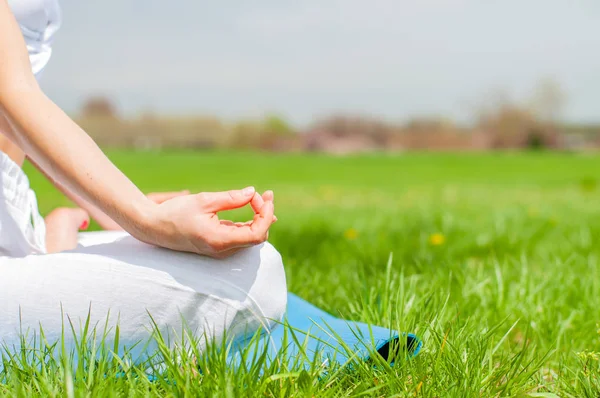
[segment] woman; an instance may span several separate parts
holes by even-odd
[[[270,226],[275,221],[272,191],[259,196],[252,187],[227,192],[146,196],[112,164],[87,134],[41,92],[36,80],[50,58],[52,39],[59,25],[60,11],[56,0],[0,0],[0,255],[0,340],[16,341],[18,335],[42,326],[48,341],[59,339],[66,319],[77,327],[90,314],[92,324],[119,323],[121,341],[128,344],[149,337],[148,324],[150,314],[162,332],[179,334],[183,325],[199,335],[219,340],[225,334],[232,336],[264,327],[268,330],[282,317],[286,301],[285,278],[280,256],[266,241]],[[20,167],[26,155],[54,184],[77,203],[82,209],[60,210],[49,215],[45,223],[37,211],[36,200]],[[250,223],[236,223],[218,219],[216,212],[251,205],[256,214]],[[87,226],[88,213],[105,226],[117,226],[124,231],[86,234],[77,245],[77,230]]]

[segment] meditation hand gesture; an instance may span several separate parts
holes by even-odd
[[[227,257],[244,248],[259,244],[267,240],[269,228],[276,219],[274,215],[273,193],[269,190],[262,196],[255,192],[255,188],[249,187],[242,190],[236,190],[221,192],[202,193],[190,195],[177,196],[155,205],[148,215],[147,227],[142,230],[137,238],[148,243],[180,251],[191,252],[218,258]],[[250,204],[255,212],[254,220],[243,223],[236,223],[226,220],[220,220],[217,213],[221,211],[230,210],[243,207]]]
[[[5,1],[0,0],[0,117],[2,133],[59,187],[94,218],[94,207],[102,220],[101,212],[136,238],[148,243],[176,250],[197,253],[219,258],[228,256],[243,248],[264,242],[274,218],[272,192],[262,197],[252,188],[236,191],[177,196],[159,203],[163,198],[146,196],[113,164],[87,134],[42,92],[32,72],[32,66],[20,27]],[[241,223],[219,220],[217,212],[241,207],[252,204],[256,214],[251,222]]]

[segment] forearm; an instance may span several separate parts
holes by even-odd
[[[95,206],[108,215],[126,230],[135,235],[145,229],[145,215],[154,206],[131,181],[113,165],[88,135],[82,130],[38,89],[33,88],[11,93],[4,92],[4,112],[11,125],[14,137],[11,137],[25,152],[48,176],[66,189],[66,194],[70,193]]]
[[[66,196],[78,206],[83,209],[89,214],[90,218],[94,220],[99,224],[102,229],[107,230],[115,231],[116,230],[123,230],[122,227],[108,216],[97,207],[70,191],[60,184],[56,187]]]
[[[48,174],[31,159],[28,160],[37,168],[39,172],[43,174],[48,180],[52,182],[55,187],[75,204],[86,211],[90,217],[98,222],[103,229],[108,230],[123,230],[115,221],[111,219],[97,207],[86,201],[82,198],[68,189],[63,185],[57,181],[52,179]]]
[[[10,138],[21,149],[54,180],[61,184],[68,190],[97,207],[138,239],[171,249],[202,254],[220,258],[231,255],[247,247],[262,243],[267,239],[268,230],[274,219],[272,198],[264,203],[252,222],[241,224],[219,220],[216,212],[238,208],[249,204],[257,194],[252,186],[244,190],[181,196],[157,205],[145,197],[107,158],[87,134],[83,131],[41,92],[32,73],[26,45],[17,23],[6,0],[0,0],[0,113],[5,116],[13,132]]]

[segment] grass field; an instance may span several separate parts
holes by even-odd
[[[416,359],[374,368],[363,364],[328,376],[318,375],[317,370],[273,369],[261,375],[228,369],[214,362],[214,371],[201,374],[174,367],[166,372],[177,383],[151,382],[135,377],[110,378],[98,374],[72,378],[56,364],[44,375],[32,377],[33,371],[15,364],[5,369],[6,384],[0,386],[0,393],[15,394],[126,396],[140,394],[231,396],[404,396],[409,397],[468,396],[595,397],[600,396],[600,244],[600,186],[600,157],[570,154],[417,154],[344,157],[176,152],[170,153],[133,153],[113,151],[109,155],[145,192],[188,188],[194,191],[239,188],[252,184],[259,190],[274,189],[279,222],[273,227],[270,240],[283,254],[290,290],[337,315],[418,334],[424,341],[424,349]],[[28,168],[43,213],[66,202],[38,175]],[[248,213],[236,212],[230,216],[242,219]]]

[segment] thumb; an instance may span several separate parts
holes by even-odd
[[[197,196],[201,200],[201,205],[206,211],[216,212],[235,209],[242,207],[250,203],[254,195],[255,191],[254,187],[248,187],[241,190],[235,190],[219,192],[214,192],[202,193]]]

